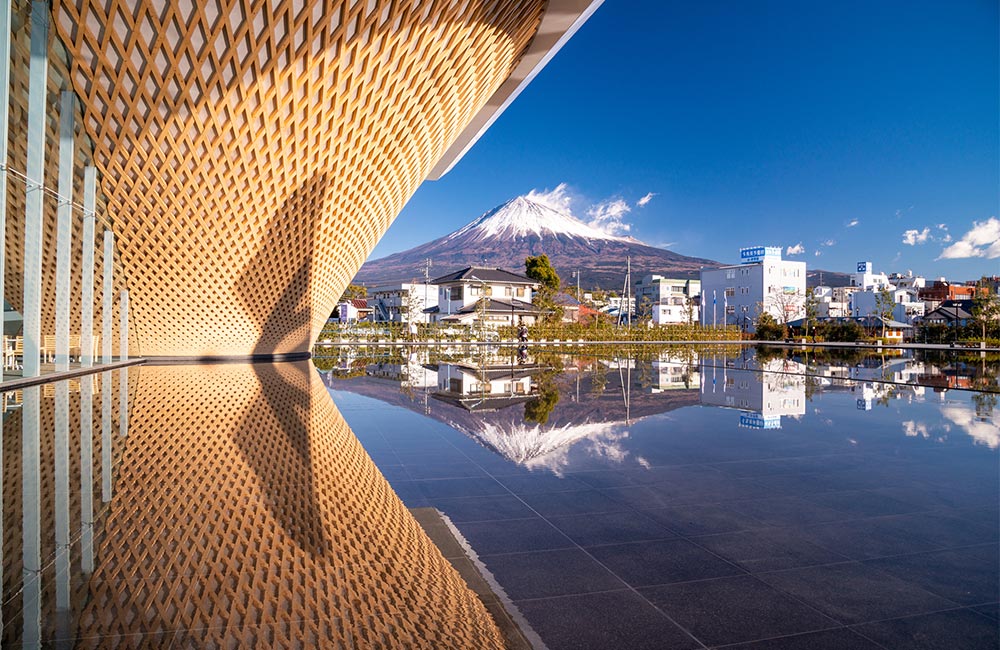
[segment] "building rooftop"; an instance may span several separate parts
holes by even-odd
[[[434,284],[442,284],[454,282],[498,282],[514,284],[536,285],[536,282],[525,276],[516,274],[499,268],[468,267],[464,269],[436,278],[430,282]]]

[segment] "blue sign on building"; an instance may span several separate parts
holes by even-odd
[[[780,259],[781,253],[781,248],[772,246],[758,246],[754,247],[741,248],[740,253],[741,263],[754,263],[763,261],[767,258],[775,257]]]

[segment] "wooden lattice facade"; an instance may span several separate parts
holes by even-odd
[[[135,348],[144,356],[275,354],[307,350],[342,290],[431,168],[517,65],[541,23],[546,0],[206,0],[202,2],[162,2],[158,0],[52,0],[53,31],[66,51],[68,83],[80,98],[82,134],[90,144],[109,223],[116,234],[120,261],[130,292]]]

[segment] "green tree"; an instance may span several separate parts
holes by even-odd
[[[367,296],[367,288],[363,285],[358,285],[351,283],[347,287],[338,301],[338,303],[353,299],[366,298]]]
[[[876,295],[876,314],[881,318],[881,336],[884,338],[887,326],[886,321],[891,320],[895,306],[895,302],[891,291],[887,286],[883,286]]]
[[[539,283],[539,288],[532,300],[535,306],[547,312],[543,319],[548,322],[558,322],[562,315],[562,308],[555,301],[555,297],[562,283],[556,271],[552,266],[547,255],[543,253],[538,256],[528,256],[525,261],[526,276]]]
[[[781,340],[784,336],[784,326],[776,322],[773,316],[769,312],[763,311],[759,317],[756,326],[756,338],[759,340],[772,341]]]
[[[814,288],[809,288],[806,293],[805,306],[805,332],[808,338],[811,328],[812,332],[812,339],[815,343],[816,335],[816,328],[819,309],[818,310],[819,301]]]
[[[972,317],[981,327],[981,339],[986,340],[987,327],[994,324],[1000,315],[1000,300],[996,294],[990,293],[986,285],[986,278],[982,278],[980,281],[975,293],[971,310]]]
[[[525,403],[524,414],[525,421],[534,422],[541,424],[546,424],[551,412],[559,401],[560,397],[559,391],[552,382],[545,382],[540,386],[538,395],[529,401]]]

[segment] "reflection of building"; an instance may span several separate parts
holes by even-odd
[[[787,359],[778,359],[760,364],[755,358],[739,359],[728,359],[720,357],[711,357],[702,359],[701,372],[701,404],[742,410],[740,425],[751,428],[766,429],[781,428],[781,416],[795,416],[804,415],[806,398],[805,388],[804,365]]]
[[[723,325],[735,325],[747,331],[755,331],[757,318],[762,311],[771,314],[778,323],[785,323],[804,315],[804,308],[806,284],[806,263],[781,259],[781,247],[741,248],[742,264],[712,269],[703,268],[700,275],[702,302],[701,324],[706,326]]]
[[[503,409],[515,404],[525,402],[538,391],[532,379],[543,367],[536,365],[488,365],[482,366],[442,363],[435,366],[438,391],[433,395],[436,399],[457,405],[471,411],[486,411]]]
[[[415,355],[410,355],[399,361],[380,362],[369,364],[366,368],[367,376],[382,378],[400,382],[402,388],[431,388],[437,385],[438,372],[423,365]]]
[[[668,390],[689,389],[699,385],[700,381],[700,375],[697,355],[687,359],[683,354],[672,355],[666,352],[652,361],[653,377],[650,391],[656,393]]]

